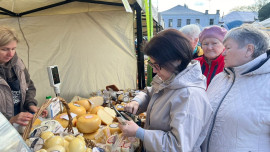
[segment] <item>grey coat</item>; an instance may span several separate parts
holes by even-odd
[[[22,60],[15,55],[10,61],[9,61],[7,66],[3,67],[1,67],[1,70],[9,70],[13,67],[14,70],[16,75],[20,82],[21,97],[20,110],[21,112],[29,110],[29,106],[33,105],[37,105],[37,101],[34,98],[36,94],[36,90],[33,83],[30,78],[30,76]],[[2,76],[0,76],[0,112],[9,120],[10,118],[14,116],[14,105],[12,96],[11,89],[8,84]]]
[[[145,126],[145,131],[143,143],[146,151],[157,152],[181,152],[200,151],[200,146],[206,136],[208,124],[209,119],[212,113],[212,109],[205,91],[206,89],[206,79],[202,74],[200,64],[196,61],[192,61],[185,70],[178,74],[174,79],[169,82],[164,82],[157,76],[153,78],[152,87],[147,87],[144,92],[141,92],[133,99],[140,103],[138,113],[146,111],[147,115]]]

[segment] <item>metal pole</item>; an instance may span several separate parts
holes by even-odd
[[[137,34],[137,57],[138,73],[138,87],[139,89],[143,89],[145,86],[145,78],[144,61],[144,54],[145,53],[141,52],[142,40],[143,36],[142,31],[142,18],[141,9],[140,7],[136,2],[135,6],[136,14],[136,18]]]

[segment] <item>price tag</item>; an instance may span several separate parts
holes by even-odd
[[[66,115],[64,115],[60,118],[64,119],[69,120],[67,113]],[[77,115],[78,114],[70,113],[72,118],[76,117]]]
[[[50,107],[51,117],[52,118],[54,118],[58,113],[59,115],[61,108],[60,110],[61,105],[60,107],[60,101],[58,100],[53,102],[52,102],[49,107]]]
[[[94,104],[89,98],[88,100],[91,105],[95,105]]]
[[[128,0],[122,0],[122,2],[124,5],[126,12],[128,12],[132,13],[132,10],[129,4]]]

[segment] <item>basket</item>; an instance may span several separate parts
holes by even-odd
[[[35,122],[36,119],[42,114],[43,110],[45,110],[53,101],[57,101],[57,100],[61,101],[62,105],[63,104],[67,111],[68,117],[69,118],[68,125],[65,129],[66,130],[67,128],[68,133],[74,133],[72,126],[72,118],[70,113],[70,109],[67,103],[63,98],[59,97],[54,97],[56,98],[52,98],[48,100],[40,107],[38,111],[34,114],[33,119],[30,120],[24,131],[23,135],[23,139],[25,140],[30,137],[29,136],[32,126],[33,122]]]

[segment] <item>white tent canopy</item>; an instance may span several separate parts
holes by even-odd
[[[113,84],[122,89],[132,88],[136,88],[136,77],[137,65],[134,45],[133,14],[125,12],[124,7],[78,2],[74,2],[29,14],[22,17],[10,17],[6,15],[0,15],[0,25],[5,25],[10,26],[17,30],[20,40],[17,49],[17,53],[23,60],[37,89],[37,94],[36,99],[41,103],[44,101],[46,96],[50,95],[54,96],[54,92],[49,83],[47,71],[47,66],[54,65],[58,65],[61,82],[61,96],[68,101],[74,96],[77,95],[84,97],[89,97],[89,94],[100,89],[105,89],[105,86]],[[18,1],[8,0],[1,0],[0,7],[16,13],[21,13],[33,9],[62,1],[58,0],[22,0]],[[105,0],[109,2],[121,4],[121,0]],[[131,5],[134,2],[129,1]]]

